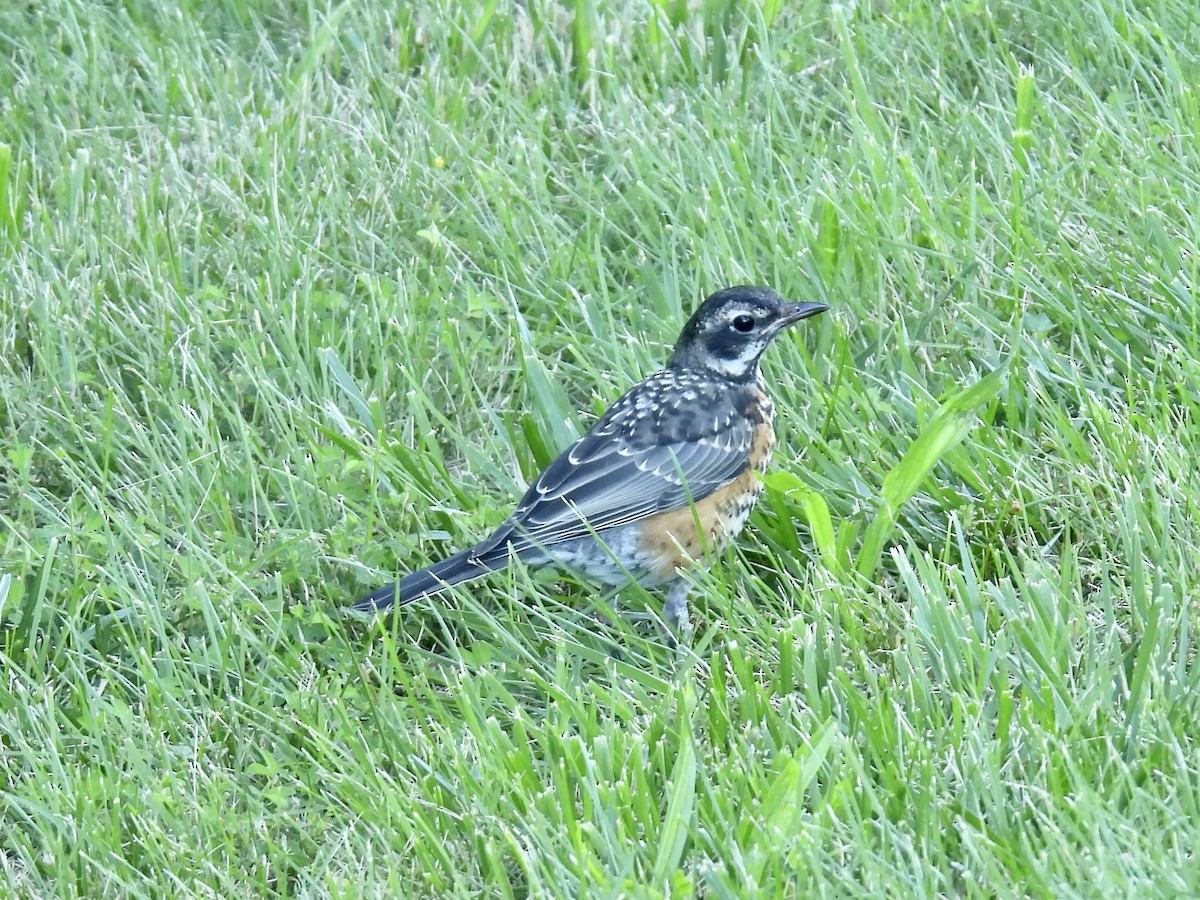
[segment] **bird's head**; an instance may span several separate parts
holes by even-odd
[[[755,377],[762,354],[776,336],[788,325],[827,310],[827,305],[813,302],[789,303],[767,287],[735,286],[714,293],[705,300],[687,322],[674,349],[669,365],[675,367],[712,370],[737,380]]]

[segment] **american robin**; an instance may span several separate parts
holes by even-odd
[[[664,619],[675,634],[688,628],[687,581],[678,576],[681,569],[702,559],[707,549],[718,549],[740,532],[762,489],[761,476],[772,454],[774,410],[758,365],[763,352],[784,327],[828,309],[821,303],[790,303],[763,287],[735,286],[708,296],[686,324],[666,367],[632,387],[581,437],[542,472],[513,512],[489,537],[472,547],[376,591],[352,606],[359,612],[383,612],[504,567],[515,557],[531,565],[551,563],[571,568],[606,584],[619,585],[635,580],[647,588],[670,584],[663,610]]]

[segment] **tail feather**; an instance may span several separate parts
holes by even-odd
[[[499,559],[472,558],[473,548],[457,554],[428,567],[405,576],[397,583],[393,583],[377,590],[353,604],[349,609],[356,612],[371,613],[384,613],[396,606],[401,606],[430,595],[436,594],[449,587],[484,575],[504,567],[508,561],[507,554]]]

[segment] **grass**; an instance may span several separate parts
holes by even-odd
[[[1200,234],[1200,18],[1190,2],[799,3],[355,4],[47,1],[8,3],[0,14],[0,864],[5,894],[24,896],[1194,896],[1200,889],[1200,682],[1195,633],[1200,620],[1200,308],[1196,297]],[[780,413],[777,459],[744,541],[696,578],[691,649],[669,652],[655,629],[624,616],[659,600],[516,569],[369,626],[341,620],[336,610],[382,581],[484,537],[538,469],[636,378],[660,365],[686,313],[709,289],[749,280],[835,307],[771,349],[765,366]]]

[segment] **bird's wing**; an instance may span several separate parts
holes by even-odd
[[[714,415],[707,428],[685,434],[669,428],[647,439],[646,429],[637,429],[633,410],[615,410],[554,461],[532,485],[514,514],[474,550],[473,557],[482,559],[499,551],[515,553],[550,546],[698,502],[739,475],[748,464],[754,424],[741,415]]]

